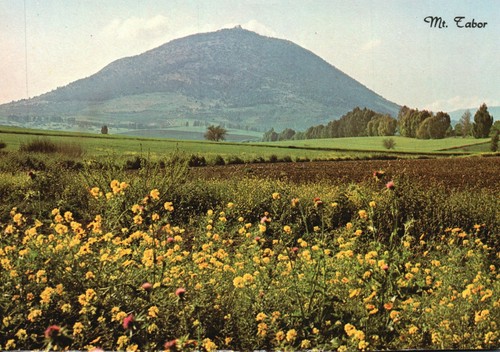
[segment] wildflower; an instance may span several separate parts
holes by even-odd
[[[305,349],[309,349],[311,346],[311,341],[307,339],[303,339],[301,343],[300,348]]]
[[[487,317],[489,314],[490,313],[489,310],[481,310],[483,311],[475,312],[475,322],[476,324],[481,322],[487,319]]]
[[[84,325],[80,322],[76,322],[73,326],[73,335],[75,336],[80,335],[83,331]]]
[[[319,207],[323,205],[323,203],[320,198],[317,197],[313,199],[314,205],[314,206],[318,208]]]
[[[203,341],[203,347],[204,347],[206,351],[213,351],[217,349],[217,345],[209,338],[205,338]]]
[[[148,309],[148,316],[152,318],[157,318],[158,316],[159,310],[157,306],[153,306]]]
[[[171,202],[165,202],[164,205],[164,207],[167,211],[172,212],[174,211],[173,203]]]
[[[358,214],[361,219],[367,219],[368,215],[366,211],[367,210],[360,210],[359,209]]]
[[[176,339],[165,342],[164,347],[166,351],[177,351],[177,340]]]
[[[31,322],[35,322],[37,318],[41,316],[42,315],[42,311],[38,309],[34,309],[33,311],[32,309],[28,315],[27,319]]]
[[[275,200],[277,200],[281,198],[281,197],[280,193],[276,192],[275,191],[272,195],[272,198]]]
[[[175,290],[175,295],[179,297],[182,300],[184,297],[186,293],[186,292],[185,288],[179,287],[181,288],[177,288],[176,292]]]
[[[15,340],[14,339],[11,339],[7,340],[5,347],[6,350],[12,349],[16,348]]]
[[[416,334],[419,329],[414,325],[413,324],[409,326],[408,332],[411,336],[412,335]]]
[[[297,333],[295,329],[290,329],[286,334],[286,339],[288,342],[292,342],[295,341],[296,337],[297,337]]]
[[[141,287],[143,289],[147,292],[151,291],[153,289],[153,285],[151,284],[152,283],[146,282],[142,284]]]
[[[19,329],[15,335],[18,339],[22,341],[26,339],[28,335],[27,334],[27,333],[25,329]]]
[[[160,193],[158,189],[152,189],[150,193],[150,197],[154,200],[158,200],[159,198]]]
[[[281,330],[277,332],[275,337],[278,342],[283,340],[285,337],[285,333]]]
[[[285,225],[283,228],[284,232],[288,234],[290,234],[292,231],[290,226],[289,225]]]
[[[265,313],[261,312],[259,313],[258,313],[256,317],[256,321],[262,321],[266,319],[267,317],[267,315]]]
[[[387,181],[386,188],[390,190],[394,190],[395,189],[395,185],[393,181],[392,180],[388,182]]]
[[[130,314],[124,319],[122,324],[123,328],[127,330],[127,329],[132,328],[132,326],[135,320],[134,319],[134,315],[132,314]]]
[[[266,323],[262,322],[261,321],[258,325],[257,330],[257,335],[263,337],[265,337],[267,334],[268,325]]]
[[[56,325],[51,325],[46,329],[44,334],[45,338],[50,339],[55,339],[61,332],[61,327],[60,327]]]
[[[376,202],[375,201],[371,201],[370,200],[369,205],[371,208],[375,208],[376,206]]]
[[[291,205],[292,207],[296,207],[297,206],[299,202],[299,198],[293,198],[291,201]]]

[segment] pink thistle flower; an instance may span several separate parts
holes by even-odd
[[[152,290],[153,289],[153,285],[151,284],[152,283],[146,282],[141,285],[141,288],[148,292]]]
[[[389,265],[387,264],[383,264],[385,265],[382,265],[381,269],[385,271],[387,271],[389,269]]]
[[[167,243],[171,243],[175,241],[173,237],[168,237],[167,239]]]
[[[56,338],[61,332],[61,327],[56,325],[50,325],[45,331],[45,338],[52,339]]]
[[[132,323],[133,324],[135,320],[134,321],[134,316],[133,314],[129,314],[128,316],[124,318],[123,323],[123,325],[122,323],[124,329],[128,329],[132,327]]]
[[[183,299],[186,293],[186,292],[185,288],[179,287],[181,288],[177,288],[176,292],[175,290],[175,295],[179,297],[181,299]]]
[[[165,350],[167,350],[173,352],[178,350],[177,347],[177,339],[174,339],[170,341],[167,341],[164,345]]]
[[[393,181],[392,180],[388,182],[387,181],[386,188],[390,190],[394,190],[395,189],[395,185]]]
[[[314,197],[314,201],[313,199],[315,207],[319,207],[319,206],[323,205],[323,201],[320,198],[316,197],[315,199]]]

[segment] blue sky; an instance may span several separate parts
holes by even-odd
[[[460,108],[478,107],[484,101],[490,106],[500,105],[500,0],[467,1],[463,0],[420,1],[360,0],[347,1],[331,0],[122,0],[0,0],[0,103],[36,96],[79,79],[92,75],[111,62],[122,57],[136,55],[177,38],[200,32],[207,32],[238,25],[265,35],[289,40],[309,50],[379,94],[396,103],[422,109],[451,111]],[[487,22],[486,27],[480,29],[458,28],[453,19],[457,16],[465,16],[464,21]],[[428,16],[439,16],[446,20],[448,28],[431,28],[423,19]]]

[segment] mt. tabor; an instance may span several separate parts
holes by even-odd
[[[37,97],[0,106],[0,117],[35,119],[59,118],[63,121],[84,121],[109,125],[122,125],[164,128],[171,126],[205,126],[209,124],[223,124],[228,128],[236,128],[264,131],[273,127],[278,130],[289,128],[300,130],[336,119],[356,107],[372,109],[377,112],[397,115],[399,107],[370,90],[309,51],[289,41],[265,37],[239,27],[203,34],[198,34],[175,40],[139,55],[116,60],[92,76],[77,81]]]

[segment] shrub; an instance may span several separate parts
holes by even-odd
[[[204,156],[192,155],[191,156],[188,162],[188,166],[193,167],[207,166],[206,165],[206,160]]]
[[[0,140],[0,149],[2,149],[6,148],[7,144],[3,141]]]
[[[385,138],[387,139],[383,139],[383,146],[387,149],[394,149],[396,144],[394,139],[392,138]]]
[[[214,165],[225,165],[225,161],[223,157],[219,155],[217,155],[214,160]]]

